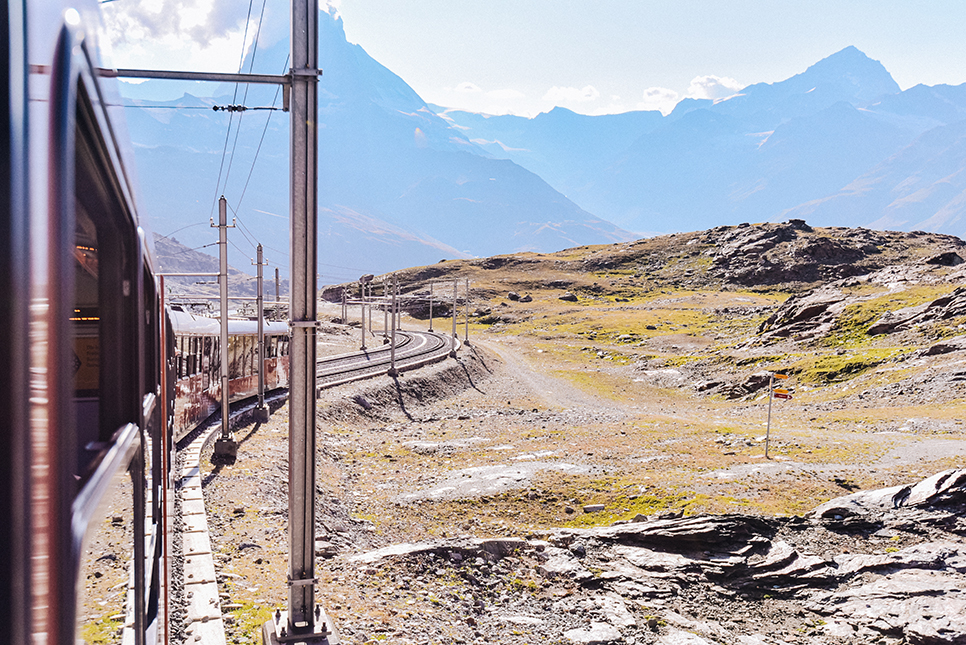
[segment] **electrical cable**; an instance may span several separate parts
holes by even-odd
[[[244,223],[241,218],[236,215],[235,219],[237,224],[239,225],[239,230],[243,235],[252,245],[252,246],[257,248],[257,244],[252,243],[249,237],[257,239],[257,237]]]
[[[229,239],[228,243],[245,256],[246,252],[246,251]],[[253,258],[249,258],[250,260]]]
[[[221,161],[210,213],[210,217],[213,217],[214,210],[217,203],[221,185],[221,179],[224,168],[225,159],[227,155],[227,148],[233,121],[234,114],[233,111],[230,115]],[[254,0],[249,0],[248,14],[246,20],[238,70],[238,73],[242,73],[245,53],[245,46],[247,42],[247,35],[251,17],[251,11]],[[232,104],[237,104],[238,83],[235,83],[233,95]]]
[[[249,243],[253,250],[257,250],[257,243],[252,240],[255,236],[247,228],[235,214],[234,219],[236,225],[242,225],[240,226],[236,226],[236,230],[240,232],[247,242]]]
[[[229,159],[228,168],[226,172],[223,192],[226,192],[237,146],[237,142],[240,134],[242,120],[244,115],[242,110],[239,114],[239,120],[235,130],[235,137],[232,145],[232,149]],[[267,0],[263,0],[262,6],[252,47],[252,53],[249,68],[249,72],[253,71],[258,45],[258,40],[263,20],[265,6]],[[241,102],[243,106],[247,101],[247,96],[250,86],[246,82],[244,90],[244,94]],[[242,73],[244,62],[244,47],[243,50],[243,55],[239,65],[239,73]],[[249,21],[251,14],[251,9],[253,0],[250,0],[249,13]],[[247,39],[247,21],[246,26],[245,38]],[[236,104],[236,100],[233,100],[232,104]]]
[[[189,224],[178,229],[166,235],[162,236],[157,239],[164,239],[168,238],[172,236],[176,233],[181,231],[195,226],[201,225],[204,223],[195,223]]]
[[[177,254],[183,254],[191,251],[195,251],[213,246],[217,246],[219,242],[211,242],[213,243],[206,244],[201,246],[183,250]]]
[[[248,176],[238,201],[238,206],[240,207],[245,195],[254,170],[255,164],[257,160],[271,120],[272,113],[270,112],[268,116],[255,153]],[[272,104],[273,109],[274,108],[281,89],[279,85],[276,89]],[[286,58],[283,68],[283,72],[288,66],[290,58],[290,53]]]
[[[148,109],[166,109],[189,110],[207,110],[231,112],[258,111],[283,111],[282,108],[271,106],[217,106],[208,107],[202,106],[175,106],[153,105],[124,104],[119,106],[125,108]],[[112,106],[117,108],[117,105]]]

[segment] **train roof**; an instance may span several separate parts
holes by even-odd
[[[176,335],[206,335],[215,336],[220,334],[220,322],[218,318],[206,317],[169,309],[167,312],[172,324],[173,330]],[[249,334],[253,335],[257,333],[257,321],[250,320],[228,319],[228,331],[229,335],[242,334]],[[289,330],[287,323],[281,322],[265,321],[263,327],[265,335],[273,335],[288,334]]]

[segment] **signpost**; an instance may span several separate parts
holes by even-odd
[[[786,400],[791,400],[792,396],[787,389],[774,387],[775,380],[787,380],[788,376],[784,374],[771,373],[769,380],[769,397],[768,416],[766,428],[765,449],[765,459],[769,458],[770,429],[771,421],[772,404],[774,398]]]

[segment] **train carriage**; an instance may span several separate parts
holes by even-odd
[[[0,294],[3,303],[5,368],[2,404],[11,450],[6,454],[2,477],[3,523],[0,544],[5,556],[0,575],[0,611],[12,642],[74,643],[88,632],[77,622],[90,617],[84,553],[105,525],[105,511],[121,518],[134,582],[127,621],[138,643],[158,637],[162,574],[159,565],[164,533],[162,499],[163,431],[161,315],[150,251],[137,215],[129,155],[116,113],[121,107],[111,84],[100,78],[104,62],[97,2],[7,2],[0,8],[0,45],[4,74],[0,99],[2,173],[3,277]]]
[[[0,451],[0,616],[6,642],[74,644],[80,642],[158,643],[166,641],[168,570],[166,566],[174,419],[194,404],[194,414],[184,416],[182,426],[210,412],[215,350],[212,337],[180,327],[163,312],[149,238],[137,211],[133,159],[123,127],[122,105],[101,42],[102,28],[97,0],[6,0],[0,4],[0,224],[0,412],[4,423],[4,449]],[[235,324],[232,393],[240,397],[252,390],[254,322]],[[286,384],[288,328],[268,325],[267,387]],[[173,397],[175,381],[186,395],[203,397],[193,404]]]
[[[169,314],[175,338],[174,356],[175,374],[175,406],[173,431],[176,441],[215,411],[220,404],[220,354],[219,345],[220,323],[217,319],[171,310]],[[229,400],[234,401],[255,395],[258,391],[257,321],[228,319],[228,354]],[[265,360],[263,366],[265,391],[286,387],[288,383],[288,349],[289,331],[287,323],[263,322]]]

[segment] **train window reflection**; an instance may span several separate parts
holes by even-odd
[[[105,515],[97,517],[88,532],[88,540],[81,557],[78,575],[77,635],[83,643],[122,643],[121,630],[124,626],[132,552],[127,547],[133,542],[133,492],[130,478],[125,477],[109,492],[105,507]]]

